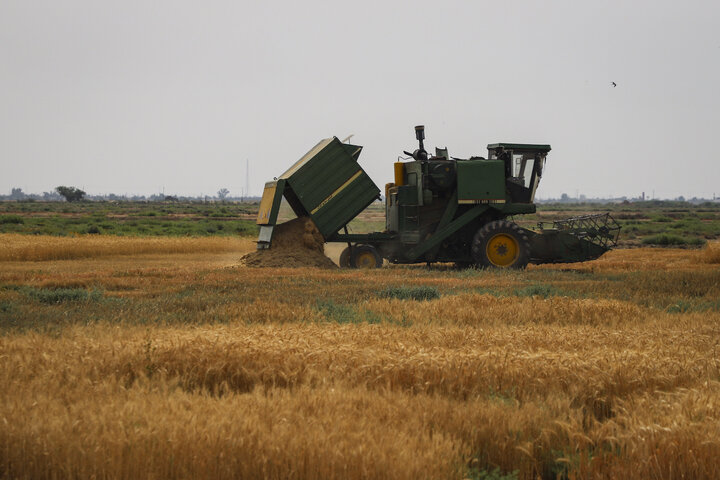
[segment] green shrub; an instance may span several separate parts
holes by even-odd
[[[438,291],[435,287],[425,286],[402,286],[398,287],[389,287],[377,293],[378,297],[383,298],[393,298],[405,300],[407,299],[418,300],[429,300],[441,297]]]
[[[21,216],[17,215],[0,215],[0,224],[24,224],[24,220]]]

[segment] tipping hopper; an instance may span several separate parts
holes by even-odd
[[[265,184],[257,220],[260,230],[258,241],[258,249],[270,248],[273,229],[276,225],[281,201],[284,197],[296,215],[310,217],[323,237],[327,239],[336,233],[375,200],[379,198],[380,190],[357,162],[362,146],[341,143],[336,136],[321,141],[285,172],[274,180]]]

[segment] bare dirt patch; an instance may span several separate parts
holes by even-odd
[[[273,232],[271,249],[260,250],[246,254],[240,260],[240,265],[250,267],[303,267],[338,268],[333,261],[324,254],[324,239],[312,221],[306,217],[300,217],[276,226]]]

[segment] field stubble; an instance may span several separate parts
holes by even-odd
[[[720,467],[720,373],[717,244],[700,251],[642,249],[612,252],[598,261],[578,265],[532,267],[523,272],[456,271],[443,268],[387,268],[371,272],[339,270],[234,268],[225,263],[231,254],[237,260],[249,246],[235,245],[233,252],[213,246],[135,256],[111,256],[100,247],[94,257],[69,261],[5,261],[0,276],[0,383],[5,386],[0,407],[0,474],[6,477],[237,478],[461,478],[495,470],[522,478],[713,478]],[[433,287],[439,298],[426,301],[381,298],[378,292],[412,286]],[[84,296],[57,293],[93,290],[98,295]],[[38,292],[57,292],[48,304]]]

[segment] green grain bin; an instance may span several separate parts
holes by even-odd
[[[268,248],[271,242],[273,228],[276,224],[281,200],[283,195],[296,215],[310,217],[325,239],[336,233],[375,200],[379,198],[380,190],[360,166],[357,160],[363,147],[343,143],[334,137],[321,141],[276,180],[266,183],[258,214],[257,224],[261,226],[257,248]]]

